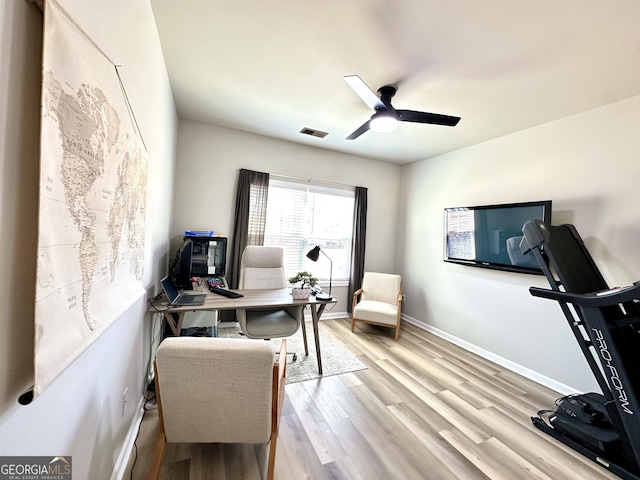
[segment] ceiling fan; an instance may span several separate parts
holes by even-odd
[[[397,91],[396,87],[388,85],[378,89],[377,96],[358,75],[350,75],[343,77],[346,82],[367,105],[376,111],[370,118],[345,139],[350,140],[355,139],[370,129],[376,132],[389,132],[395,130],[398,121],[431,124],[449,126],[456,126],[461,117],[409,110],[395,110],[391,104],[391,99]]]

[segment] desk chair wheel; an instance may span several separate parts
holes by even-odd
[[[292,362],[298,361],[297,360],[297,353],[295,352],[287,352],[287,355],[292,355]],[[266,341],[270,341],[272,339],[268,338],[263,339]],[[244,335],[245,334],[241,332],[240,335]],[[281,352],[277,352],[278,354]]]

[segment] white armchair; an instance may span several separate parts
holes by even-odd
[[[149,478],[157,479],[161,469],[167,443],[234,443],[269,444],[267,479],[273,480],[277,439],[284,395],[286,366],[286,339],[282,343],[279,361],[275,361],[275,347],[269,342],[260,342],[244,339],[237,339],[190,337],[169,337],[162,342],[157,351],[155,366],[156,372],[156,389],[160,428]],[[226,406],[232,406],[232,415]]]
[[[362,287],[354,292],[352,311],[352,332],[354,332],[356,321],[395,329],[395,340],[399,339],[402,295],[402,285],[400,275],[371,272],[364,272]]]

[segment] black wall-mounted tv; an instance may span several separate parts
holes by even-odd
[[[533,219],[542,219],[546,224],[551,224],[551,200],[468,207],[445,208],[444,229],[444,261],[458,264],[523,273],[543,274],[533,254],[523,255],[519,248],[524,223]]]

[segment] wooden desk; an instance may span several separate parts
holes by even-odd
[[[196,311],[232,310],[244,308],[282,307],[300,305],[309,305],[311,312],[318,367],[318,372],[323,374],[318,326],[319,320],[327,304],[335,304],[337,299],[325,300],[318,300],[313,296],[303,300],[293,300],[290,287],[283,289],[249,290],[232,290],[242,294],[244,297],[230,298],[206,291],[200,292],[195,289],[194,293],[206,293],[204,305],[194,306],[168,307],[166,300],[153,305],[151,311],[163,314],[174,335],[179,336],[181,331],[185,313]]]

